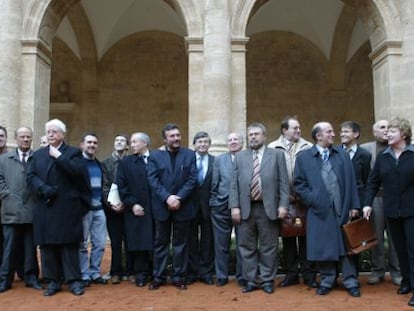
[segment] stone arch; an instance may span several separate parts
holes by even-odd
[[[401,22],[399,17],[399,13],[392,0],[341,0],[346,4],[356,9],[357,12],[366,28],[369,35],[372,50],[374,51],[381,47],[386,42],[402,42],[402,35]]]
[[[330,90],[334,92],[337,91],[343,91],[345,88],[345,79],[346,63],[348,48],[351,38],[353,29],[357,20],[357,15],[353,7],[347,6],[344,6],[337,22],[331,49],[329,65],[330,85]]]
[[[23,18],[21,34],[22,50],[22,68],[21,83],[20,87],[21,91],[21,103],[20,107],[25,107],[24,111],[32,111],[33,115],[25,113],[22,122],[32,126],[35,132],[34,139],[36,142],[41,135],[35,133],[42,133],[44,124],[49,117],[50,103],[50,79],[53,38],[60,23],[70,10],[78,4],[81,0],[31,0],[25,7],[25,12]],[[196,0],[163,0],[175,10],[184,20],[186,27],[188,36],[202,38],[203,23],[199,6]],[[90,60],[93,56],[88,54],[86,57]],[[80,38],[81,45],[85,38]],[[92,94],[84,94],[88,96]]]
[[[385,41],[395,42],[402,40],[401,22],[398,17],[399,13],[392,0],[341,0],[341,1],[357,10],[358,13],[365,25],[370,36],[370,40],[373,51],[374,50]],[[232,35],[236,37],[244,37],[246,32],[248,22],[261,6],[270,0],[237,0],[234,6],[231,23],[231,27]]]
[[[50,46],[56,29],[61,21],[66,15],[70,9],[80,2],[80,0],[33,0],[29,6],[23,22],[22,33],[22,40],[41,40],[45,43]],[[188,37],[200,37],[203,32],[203,21],[201,15],[200,9],[195,0],[186,1],[182,0],[163,0],[175,10],[184,21],[186,26]]]

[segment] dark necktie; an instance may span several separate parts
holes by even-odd
[[[22,157],[21,162],[24,168],[26,168],[27,164],[27,160],[26,159],[27,153],[23,152],[22,155]]]
[[[198,167],[198,181],[199,185],[202,185],[204,180],[204,170],[203,163],[204,155],[200,155],[197,169]]]
[[[257,201],[261,199],[261,195],[260,174],[260,166],[259,162],[258,153],[257,151],[253,151],[253,170],[251,186],[251,198],[253,201]]]

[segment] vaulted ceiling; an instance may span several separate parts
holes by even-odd
[[[186,36],[186,26],[181,18],[173,9],[167,0],[82,0],[81,4],[89,20],[93,34],[97,53],[99,59],[117,42],[131,34],[142,31],[154,30],[171,32],[182,36]],[[339,0],[268,0],[261,5],[250,19],[246,35],[250,36],[258,32],[274,30],[292,32],[300,35],[311,41],[329,59],[335,31],[343,6],[343,2]],[[75,33],[70,21],[66,18],[61,22],[56,35],[65,42],[78,57],[80,57],[79,47]],[[368,38],[361,24],[358,20],[354,27],[347,54],[349,59]]]

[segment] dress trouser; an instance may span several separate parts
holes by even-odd
[[[249,218],[245,220],[241,220],[239,227],[239,247],[242,260],[243,277],[251,285],[256,286],[259,284],[273,283],[276,276],[278,264],[278,246],[279,228],[276,220],[270,220],[267,216],[264,209],[263,203],[251,203],[251,210]],[[260,280],[258,273],[260,269]]]
[[[391,235],[392,240],[393,240],[400,265],[402,278],[402,285],[410,286],[414,294],[414,291],[414,223],[414,217],[408,217],[404,218],[398,218],[396,219],[388,218],[389,228]]]
[[[192,221],[189,245],[189,274],[191,274],[195,277],[205,278],[211,278],[214,273],[214,243],[212,223],[211,218],[203,217],[203,213],[199,210],[197,217]]]
[[[388,267],[392,278],[396,278],[400,276],[400,271],[399,264],[396,252],[393,241],[390,237],[389,231],[388,220],[384,217],[383,206],[383,197],[375,197],[372,204],[373,212],[373,217],[370,218],[374,221],[373,222],[376,234],[378,240],[378,244],[371,249],[371,258],[372,266],[371,271],[373,276],[384,277],[386,270],[386,266],[384,240],[384,231],[386,231],[388,236]]]
[[[345,288],[359,287],[359,285],[356,268],[354,264],[353,256],[344,256],[340,257],[339,261],[342,267],[342,282]],[[318,264],[320,275],[320,285],[328,288],[332,288],[335,282],[337,275],[337,261],[319,261]]]
[[[313,268],[313,263],[306,260],[306,236],[299,236],[297,237],[286,237],[282,238],[283,248],[283,254],[287,272],[287,278],[291,278],[298,277],[300,272],[305,282],[314,281],[316,277],[316,272]]]
[[[171,227],[172,229],[172,244],[173,258],[171,279],[173,283],[181,282],[185,282],[188,267],[189,249],[189,238],[191,227],[191,220],[181,221],[173,220],[171,218],[165,221],[159,221],[155,220],[155,233],[153,255],[153,277],[156,282],[166,282],[167,278],[167,266],[170,253]]]
[[[232,228],[233,227],[231,218],[231,214],[227,204],[217,206],[211,206],[211,218],[213,231],[214,243],[214,248],[215,258],[214,256],[216,279],[227,279],[229,276],[230,248]]]
[[[111,243],[111,261],[110,272],[111,276],[118,275],[116,276],[130,275],[134,274],[133,267],[133,257],[127,250],[127,244],[125,235],[124,222],[124,213],[106,213],[106,220],[107,228],[109,236]],[[123,267],[123,256],[125,259],[125,270]]]
[[[0,277],[3,283],[4,280],[9,286],[13,279],[16,266],[16,262],[23,260],[23,275],[25,283],[30,283],[38,279],[39,269],[36,254],[36,249],[33,240],[33,228],[32,224],[3,224],[4,247],[2,263],[0,269]],[[23,258],[19,258],[16,256],[23,256]],[[21,250],[17,248],[21,246]]]
[[[63,281],[66,283],[71,283],[75,281],[81,281],[81,277],[79,259],[79,243],[74,243],[72,244],[44,245],[40,247],[42,267],[42,273],[45,279],[50,282],[53,282],[60,285]]]

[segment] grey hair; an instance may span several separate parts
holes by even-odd
[[[66,133],[66,126],[61,120],[57,119],[53,119],[49,121],[45,124],[45,131],[47,132],[49,128],[53,126],[58,128],[64,133]]]
[[[136,132],[131,135],[131,140],[133,136],[135,136],[140,140],[146,143],[147,147],[149,147],[151,142],[150,138],[146,133],[142,132]]]

